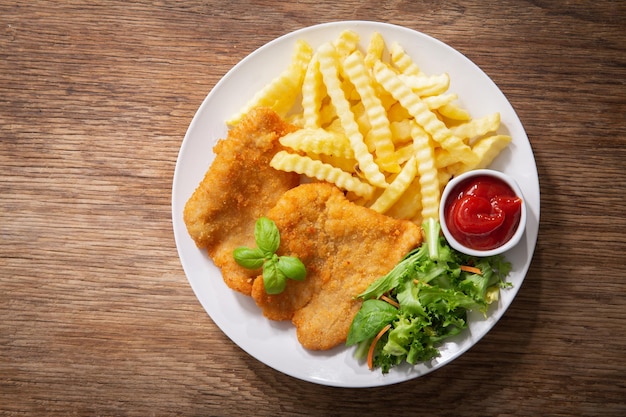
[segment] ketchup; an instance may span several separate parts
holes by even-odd
[[[478,250],[488,250],[496,248],[507,242],[514,234],[520,222],[522,200],[515,193],[508,184],[498,178],[482,175],[463,181],[452,190],[445,205],[444,213],[448,229],[458,242],[468,247]]]

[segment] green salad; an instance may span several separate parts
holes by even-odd
[[[347,346],[357,345],[356,356],[360,359],[367,358],[369,369],[380,368],[383,373],[388,373],[391,368],[405,362],[411,364],[431,360],[439,355],[439,347],[444,340],[458,334],[467,327],[467,311],[476,310],[486,314],[489,304],[498,299],[500,289],[510,286],[505,280],[511,269],[511,265],[502,255],[480,258],[461,253],[450,247],[440,233],[441,227],[437,220],[431,219],[422,224],[425,236],[423,244],[409,253],[386,275],[371,284],[358,298],[364,300],[360,309],[353,319],[346,341]]]

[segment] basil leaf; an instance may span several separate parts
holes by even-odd
[[[245,268],[250,269],[256,269],[260,268],[263,264],[264,260],[264,253],[260,249],[256,248],[252,249],[247,247],[237,247],[233,252],[233,256],[236,263]]]
[[[280,243],[280,233],[275,223],[270,219],[266,217],[260,217],[255,224],[254,234],[257,246],[261,250],[267,255],[273,254],[278,250]]]
[[[345,345],[349,346],[375,337],[380,330],[395,319],[398,314],[398,309],[384,301],[376,299],[369,299],[364,302],[352,321]]]
[[[301,281],[305,279],[306,275],[306,269],[304,265],[298,258],[289,256],[281,256],[278,261],[277,268],[282,271],[285,276],[291,279]]]
[[[278,267],[278,258],[275,254],[275,256],[268,260],[263,264],[263,280],[266,293],[272,295],[281,293],[285,288],[287,279],[285,275]]]

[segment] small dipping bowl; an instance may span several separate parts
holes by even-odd
[[[499,171],[487,169],[477,169],[462,174],[450,180],[444,189],[441,197],[439,215],[441,227],[443,233],[450,246],[458,251],[468,255],[479,257],[484,257],[491,256],[503,253],[511,249],[519,243],[524,233],[526,227],[527,211],[524,197],[520,188],[516,181],[510,176]],[[462,244],[451,234],[446,221],[445,210],[449,200],[456,198],[456,195],[452,195],[452,191],[461,183],[467,180],[482,176],[489,176],[501,180],[511,188],[518,197],[522,199],[520,218],[517,228],[513,235],[505,242],[501,245],[495,248],[486,250],[482,250],[469,247]]]

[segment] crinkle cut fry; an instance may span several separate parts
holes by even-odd
[[[281,144],[292,149],[309,153],[322,154],[346,158],[353,158],[354,154],[349,141],[345,135],[320,128],[306,128],[306,127],[286,135],[280,139]]]
[[[431,112],[427,105],[423,103],[419,96],[411,91],[387,65],[381,62],[376,62],[374,69],[374,75],[377,81],[403,105],[407,110],[432,138],[442,146],[451,152],[457,154],[460,160],[465,163],[471,164],[476,162],[478,158],[472,151],[471,148],[460,139],[452,134],[448,128]]]
[[[314,160],[309,157],[290,153],[285,151],[282,151],[277,153],[271,161],[270,165],[277,170],[288,172],[296,172],[321,181],[326,181],[331,183],[344,190],[351,191],[360,196],[367,198],[371,197],[374,191],[374,187],[369,184],[362,182],[348,173],[338,168],[322,162],[318,160]]]
[[[415,156],[412,156],[405,164],[398,175],[383,192],[370,207],[371,209],[384,214],[401,196],[409,187],[409,186],[415,178],[417,173],[417,164]]]
[[[287,112],[293,105],[301,89],[302,83],[309,63],[312,57],[313,51],[310,45],[301,39],[296,42],[295,50],[290,64],[287,69],[256,93],[254,97],[238,112],[230,117],[226,123],[230,126],[234,126],[252,109],[258,107],[267,107],[271,108],[278,113],[281,117],[285,117]]]
[[[341,87],[341,83],[338,76],[337,53],[331,42],[321,45],[318,51],[320,64],[320,70],[329,95],[336,109],[341,121],[341,124],[350,140],[354,153],[355,157],[360,164],[360,168],[364,175],[371,184],[378,187],[384,188],[388,185],[384,176],[374,161],[372,155],[369,151],[357,124],[348,102]]]
[[[391,133],[389,121],[386,116],[385,110],[372,85],[372,80],[370,73],[365,64],[363,55],[357,49],[344,60],[344,70],[349,79],[355,87],[360,97],[366,114],[370,124],[370,132],[376,153],[377,159],[376,161],[383,170],[389,172],[396,173],[400,171],[400,167],[394,157],[394,145],[391,138]]]

